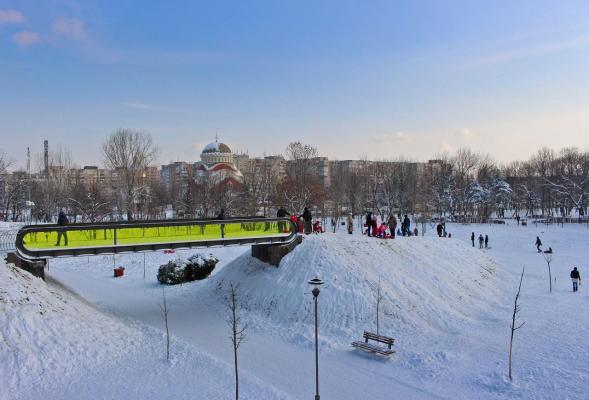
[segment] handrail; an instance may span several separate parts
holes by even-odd
[[[71,224],[66,226],[50,225],[28,225],[21,228],[16,235],[15,247],[19,256],[28,259],[49,258],[71,256],[105,254],[115,254],[129,252],[154,251],[168,249],[256,244],[290,243],[296,237],[296,225],[287,218],[253,218],[248,217],[226,219],[170,220],[123,222],[89,223]],[[70,239],[67,245],[59,246],[53,244],[64,233]]]

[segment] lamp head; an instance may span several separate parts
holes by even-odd
[[[308,281],[308,285],[309,283],[312,287],[313,285],[312,293],[315,299],[320,293],[319,286],[325,283],[319,278],[317,277],[314,278]]]

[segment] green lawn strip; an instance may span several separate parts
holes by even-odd
[[[187,226],[169,226],[138,228],[117,228],[117,244],[147,244],[152,243],[181,242],[217,240],[221,239],[221,224],[211,224],[203,227],[195,225]],[[67,232],[68,240],[68,248],[111,246],[114,245],[113,229],[100,229],[98,230],[72,230]],[[280,236],[284,234],[279,232],[277,224],[265,223],[248,223],[244,224],[234,223],[224,223],[224,239],[235,239],[251,237]],[[57,241],[57,231],[51,232],[41,232],[27,234],[24,239],[25,247],[30,250],[39,249],[54,248]],[[62,238],[61,248],[66,247]]]

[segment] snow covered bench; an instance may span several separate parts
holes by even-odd
[[[396,352],[391,348],[394,343],[395,339],[386,336],[378,335],[372,332],[364,331],[363,336],[365,341],[363,342],[356,341],[351,343],[353,347],[355,347],[365,351],[374,353],[382,355],[387,357]],[[371,340],[388,345],[388,349],[381,346],[369,343],[368,344],[368,340]]]

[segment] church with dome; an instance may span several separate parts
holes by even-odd
[[[210,179],[214,185],[223,184],[229,184],[235,186],[239,186],[243,185],[244,181],[243,175],[235,165],[234,155],[227,144],[216,141],[211,143],[204,147],[200,156],[202,161],[196,165],[196,180],[201,182],[206,179]]]

